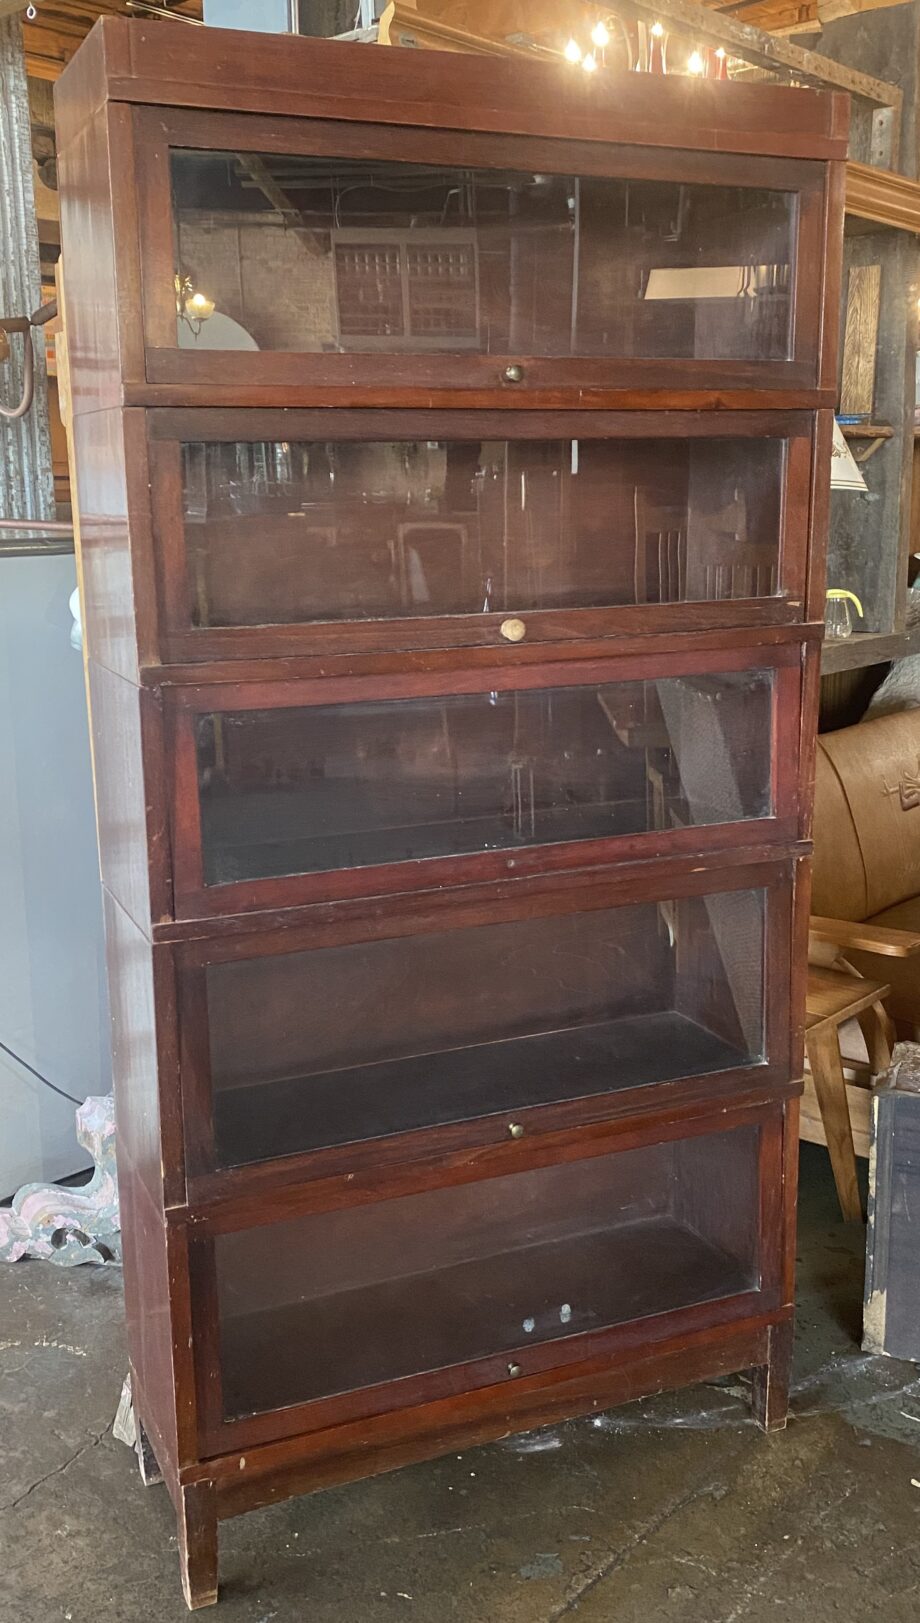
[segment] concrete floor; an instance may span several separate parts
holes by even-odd
[[[766,1440],[750,1423],[739,1383],[718,1383],[259,1512],[221,1527],[223,1623],[550,1623],[571,1617],[581,1623],[818,1623],[826,1619],[916,1623],[920,1615],[920,1369],[861,1355],[862,1231],[840,1223],[824,1152],[803,1150],[799,1319],[793,1420],[786,1432]],[[113,1270],[56,1271],[45,1264],[0,1265],[0,1620],[4,1623],[181,1623],[187,1616],[178,1585],[173,1517],[165,1488],[142,1489],[132,1454],[110,1434],[123,1371],[119,1274]]]

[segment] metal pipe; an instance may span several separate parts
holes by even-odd
[[[21,396],[16,407],[7,407],[0,404],[0,417],[6,420],[13,421],[23,418],[31,407],[34,396],[34,353],[30,324],[27,318],[11,318],[0,322],[0,328],[7,333],[25,333],[25,347]]]
[[[11,408],[0,405],[0,417],[9,421],[15,421],[25,416],[31,407],[34,396],[34,352],[31,329],[42,326],[57,316],[57,301],[53,300],[40,307],[28,317],[0,318],[0,330],[8,334],[23,333],[26,338],[21,399],[17,406]]]
[[[74,537],[74,529],[72,523],[61,521],[46,521],[11,518],[0,518],[0,530],[17,531],[24,530],[69,537]]]

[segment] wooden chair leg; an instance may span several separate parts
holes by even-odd
[[[218,1523],[216,1511],[216,1494],[212,1483],[202,1483],[180,1488],[181,1506],[177,1515],[180,1570],[184,1596],[189,1610],[199,1609],[216,1604],[218,1597]]]
[[[833,1025],[815,1026],[806,1036],[806,1048],[827,1142],[829,1155],[841,1210],[845,1220],[861,1221],[864,1217],[858,1182],[856,1160],[837,1031]]]
[[[754,1419],[766,1433],[784,1429],[787,1422],[793,1346],[793,1320],[770,1326],[767,1363],[752,1370],[752,1408]]]
[[[869,1062],[873,1075],[877,1075],[888,1068],[891,1062],[891,1054],[894,1038],[893,1025],[882,1003],[876,1003],[857,1017],[867,1047]]]

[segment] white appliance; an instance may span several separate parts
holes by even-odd
[[[69,599],[76,585],[73,555],[33,555],[0,557],[0,1200],[9,1196],[24,1182],[54,1180],[83,1169],[87,1159],[75,1138],[74,1110],[87,1094],[103,1094],[111,1087],[101,902],[82,658],[73,641]]]

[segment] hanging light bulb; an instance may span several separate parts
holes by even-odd
[[[593,73],[597,70],[598,64],[596,58],[592,53],[587,53],[583,59],[581,65],[585,72],[589,73]]]
[[[610,34],[604,22],[599,20],[595,25],[591,33],[591,40],[596,47],[602,49],[608,45],[610,41]]]
[[[582,52],[580,47],[574,38],[570,38],[565,46],[563,54],[568,61],[575,64],[581,62],[582,58]]]
[[[192,292],[184,301],[184,312],[192,320],[203,321],[208,320],[215,310],[215,302],[202,292]]]
[[[701,52],[697,49],[692,52],[687,62],[687,73],[694,75],[702,75],[705,70],[705,62]]]
[[[650,31],[651,34],[654,38],[659,39],[663,37],[665,32],[664,25],[659,21],[657,21],[652,24]]]

